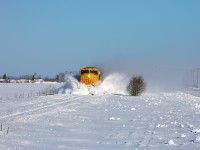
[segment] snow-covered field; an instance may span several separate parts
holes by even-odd
[[[111,149],[115,150],[152,149],[186,149],[184,150],[200,149],[200,97],[197,97],[183,91],[166,92],[148,92],[139,97],[135,97],[119,94],[112,94],[108,93],[93,95],[69,94],[59,94],[47,96],[39,96],[34,94],[50,85],[42,84],[0,84],[0,143],[0,150],[51,150],[59,149],[68,150],[86,150]],[[22,97],[18,96],[22,93],[27,93]],[[27,94],[32,92],[32,96]],[[62,85],[55,85],[58,87]]]

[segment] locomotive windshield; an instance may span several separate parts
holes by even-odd
[[[94,70],[90,70],[90,73],[97,75],[98,75],[98,71]]]
[[[89,70],[81,70],[81,74],[89,73]]]

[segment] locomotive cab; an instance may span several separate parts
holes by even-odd
[[[94,86],[99,84],[100,82],[100,77],[101,73],[100,69],[99,69],[96,67],[84,67],[86,68],[81,68],[80,71],[80,82],[85,85],[90,85]]]

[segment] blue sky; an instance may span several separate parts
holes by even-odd
[[[82,67],[87,66],[103,65],[109,66],[111,63],[122,66],[128,64],[141,64],[149,67],[159,65],[167,65],[183,69],[191,68],[200,66],[200,0],[169,0],[165,1],[157,0],[97,0],[41,0],[33,0],[31,1],[23,0],[17,1],[0,1],[0,50],[1,54],[0,65],[0,74],[6,73],[10,75],[32,74],[35,72],[44,76],[48,75],[52,76],[57,73],[67,71],[78,70]]]

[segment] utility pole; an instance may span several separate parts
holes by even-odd
[[[199,74],[200,68],[197,68],[197,87],[199,87],[199,82],[198,84],[199,81],[198,76],[199,78]]]
[[[193,86],[195,86],[195,69],[192,69],[192,74],[193,82]]]

